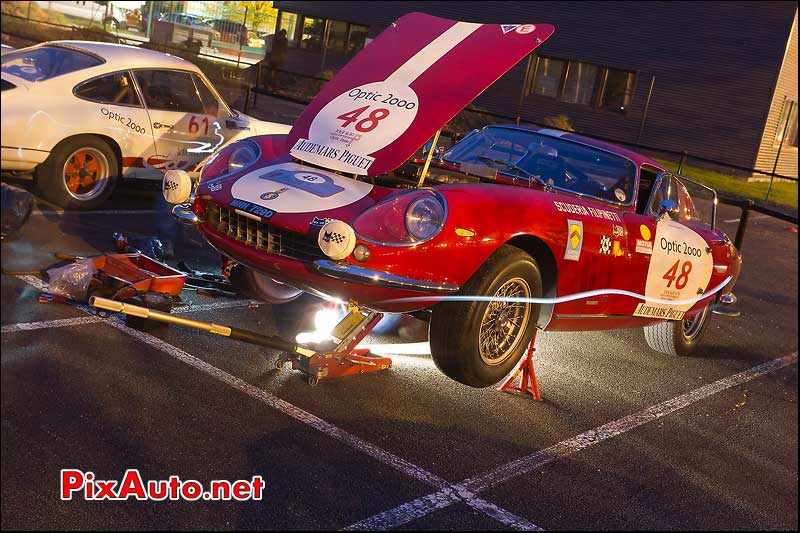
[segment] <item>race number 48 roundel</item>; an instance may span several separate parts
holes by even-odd
[[[637,305],[634,315],[647,317],[679,320],[683,318],[684,313],[694,305],[691,300],[701,297],[706,291],[712,274],[713,262],[711,251],[703,238],[691,229],[676,222],[665,219],[657,223],[652,255],[648,270],[645,291],[646,301]]]

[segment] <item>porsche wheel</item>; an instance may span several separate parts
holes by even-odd
[[[276,281],[265,275],[250,269],[241,265],[237,265],[231,270],[230,279],[233,286],[236,291],[246,296],[257,299],[272,304],[281,304],[290,302],[298,298],[304,292],[296,288]]]
[[[645,338],[649,347],[658,352],[676,356],[687,356],[692,353],[701,340],[705,332],[711,310],[706,306],[703,310],[691,317],[678,321],[669,321],[661,322],[651,326],[644,327]]]
[[[493,296],[499,301],[446,301],[434,306],[429,333],[432,357],[438,368],[450,378],[473,387],[487,387],[497,383],[511,371],[524,353],[538,321],[540,305],[515,300],[519,298],[537,298],[542,296],[542,280],[538,265],[532,257],[516,247],[504,245],[493,254],[459,291],[461,295]]]
[[[39,190],[46,199],[62,207],[86,210],[98,207],[110,197],[117,182],[119,171],[119,162],[115,153],[104,140],[91,136],[79,136],[64,141],[55,147],[48,158],[36,169],[36,183]]]

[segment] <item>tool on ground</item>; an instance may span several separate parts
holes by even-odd
[[[532,395],[534,400],[541,401],[541,396],[539,391],[538,382],[535,373],[533,359],[534,345],[536,337],[536,331],[535,329],[525,356],[524,356],[515,370],[509,377],[498,389],[498,391],[505,392],[509,392],[514,391]],[[512,385],[521,372],[522,376],[519,385]]]
[[[369,356],[369,349],[356,349],[357,345],[381,319],[383,314],[372,311],[365,312],[358,309],[351,311],[335,328],[333,334],[339,341],[332,351],[320,351],[273,336],[264,335],[250,331],[212,323],[194,320],[153,310],[143,307],[113,300],[92,296],[88,303],[96,308],[145,319],[169,323],[191,328],[282,351],[275,367],[281,368],[288,363],[305,374],[310,385],[316,385],[320,380],[385,370],[393,366],[390,358]]]

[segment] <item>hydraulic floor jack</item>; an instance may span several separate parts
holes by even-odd
[[[391,368],[392,360],[386,357],[372,356],[368,349],[355,348],[380,321],[384,314],[373,311],[364,312],[356,306],[350,306],[350,311],[336,326],[331,335],[340,340],[332,350],[321,349],[309,357],[291,352],[284,352],[276,362],[276,368],[281,369],[289,362],[293,369],[302,371],[307,377],[308,385],[315,386],[321,380],[379,371]]]
[[[355,348],[379,322],[384,314],[373,311],[363,311],[356,305],[351,305],[349,312],[334,329],[332,335],[338,342],[314,347],[294,343],[278,337],[263,335],[250,331],[212,323],[194,320],[126,303],[99,297],[91,297],[89,302],[91,306],[110,311],[146,319],[169,323],[204,331],[246,342],[279,350],[282,352],[276,364],[276,368],[282,368],[288,363],[305,374],[309,385],[317,385],[320,380],[379,371],[391,368],[393,362],[389,358],[370,355],[369,350]]]

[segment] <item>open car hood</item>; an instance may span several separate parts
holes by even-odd
[[[331,169],[362,175],[379,175],[397,168],[418,150],[421,145],[491,84],[553,34],[554,26],[544,24],[481,24],[454,21],[420,13],[411,13],[400,18],[368,45],[333,78],[307,107],[292,128],[288,139],[292,157]]]

